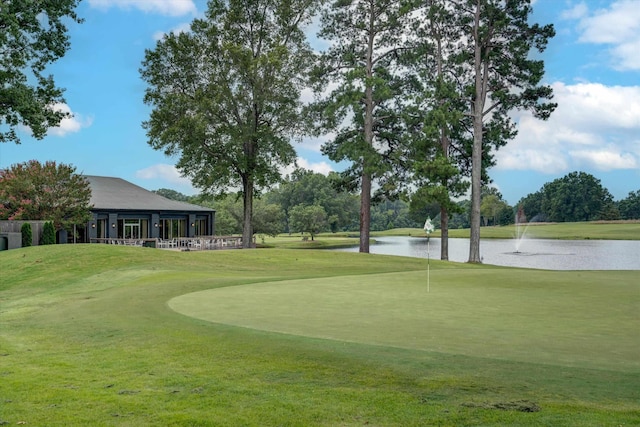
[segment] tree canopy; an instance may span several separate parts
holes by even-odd
[[[620,215],[622,219],[640,219],[640,190],[630,192],[626,198],[621,200],[618,204],[618,208]]]
[[[83,224],[90,219],[90,206],[91,190],[88,183],[82,176],[75,173],[76,168],[72,166],[49,161],[42,164],[34,159],[24,163],[15,164],[4,170],[0,170],[0,219],[19,220],[43,220],[52,221],[55,229],[66,229],[75,224]]]
[[[63,57],[70,46],[65,21],[70,19],[76,22],[81,22],[73,10],[81,0],[58,0],[54,1],[1,1],[0,9],[0,143],[7,142],[21,143],[16,130],[16,126],[23,125],[29,127],[33,137],[40,139],[45,136],[48,128],[57,126],[63,118],[70,117],[69,113],[64,112],[57,108],[58,104],[64,103],[63,89],[57,87],[52,76],[44,74],[47,65]]]
[[[573,222],[612,219],[617,219],[619,216],[611,195],[607,189],[603,187],[600,180],[585,172],[571,172],[563,177],[547,183],[538,192],[525,196],[518,204],[522,206],[525,213],[530,220],[541,220],[557,222]]]
[[[294,163],[296,155],[290,140],[302,134],[304,127],[301,112],[300,92],[305,84],[306,69],[312,64],[312,54],[301,28],[313,15],[314,8],[312,0],[210,0],[205,18],[193,21],[190,32],[166,35],[153,50],[147,50],[140,74],[148,85],[144,99],[153,109],[149,120],[144,123],[151,146],[168,154],[179,154],[178,169],[191,179],[196,187],[213,194],[221,194],[241,188],[243,199],[243,246],[249,247],[253,239],[252,219],[254,195],[281,179],[278,167]]]
[[[294,232],[308,232],[313,240],[317,233],[324,230],[327,225],[327,215],[325,210],[322,206],[316,205],[308,205],[306,206],[301,204],[292,207],[289,214],[290,218],[290,229]]]

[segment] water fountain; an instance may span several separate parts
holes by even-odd
[[[514,253],[519,254],[521,253],[520,248],[526,236],[526,234],[529,224],[526,219],[526,214],[525,216],[524,210],[520,204],[517,211],[515,221],[515,234],[514,238],[515,244],[515,249]]]

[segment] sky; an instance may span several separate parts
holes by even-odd
[[[640,188],[640,0],[535,0],[532,21],[542,25],[552,23],[557,33],[541,57],[545,62],[545,83],[552,86],[558,107],[548,121],[539,121],[526,112],[514,112],[513,117],[518,127],[518,136],[496,153],[497,164],[488,173],[507,202],[514,205],[523,197],[539,190],[545,184],[574,171],[581,171],[594,175],[619,201]],[[26,128],[18,129],[23,144],[0,143],[0,168],[34,159],[44,162],[50,160],[74,166],[79,174],[121,177],[149,190],[168,188],[190,195],[199,193],[174,167],[177,160],[149,147],[142,123],[149,118],[151,108],[143,103],[145,87],[139,72],[146,49],[152,49],[163,34],[174,31],[186,31],[194,18],[202,17],[206,9],[206,0],[83,0],[76,11],[84,23],[68,25],[71,47],[65,56],[49,67],[59,87],[65,88],[65,104],[58,107],[75,115],[49,131],[43,140],[34,140]],[[298,154],[298,166],[325,174],[342,168],[321,154],[322,137],[294,143]]]

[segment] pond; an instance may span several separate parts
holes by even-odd
[[[526,239],[519,244],[519,249],[517,253],[514,239],[482,239],[480,245],[482,262],[486,264],[530,268],[557,270],[640,270],[640,241],[598,240],[572,240]],[[429,245],[426,238],[404,237],[375,237],[377,244],[371,244],[370,253],[427,258],[427,249],[431,259],[440,259],[440,238],[430,238]],[[466,262],[469,256],[469,239],[449,238],[449,261]],[[340,249],[357,253],[358,247]]]

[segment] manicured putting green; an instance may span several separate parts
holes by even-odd
[[[640,342],[637,331],[638,288],[629,272],[557,272],[508,269],[465,268],[431,271],[429,292],[427,292],[426,272],[415,272],[345,276],[317,279],[271,282],[212,289],[179,296],[169,301],[169,306],[179,313],[207,321],[267,331],[311,337],[517,361],[597,368],[633,372],[640,370]]]

